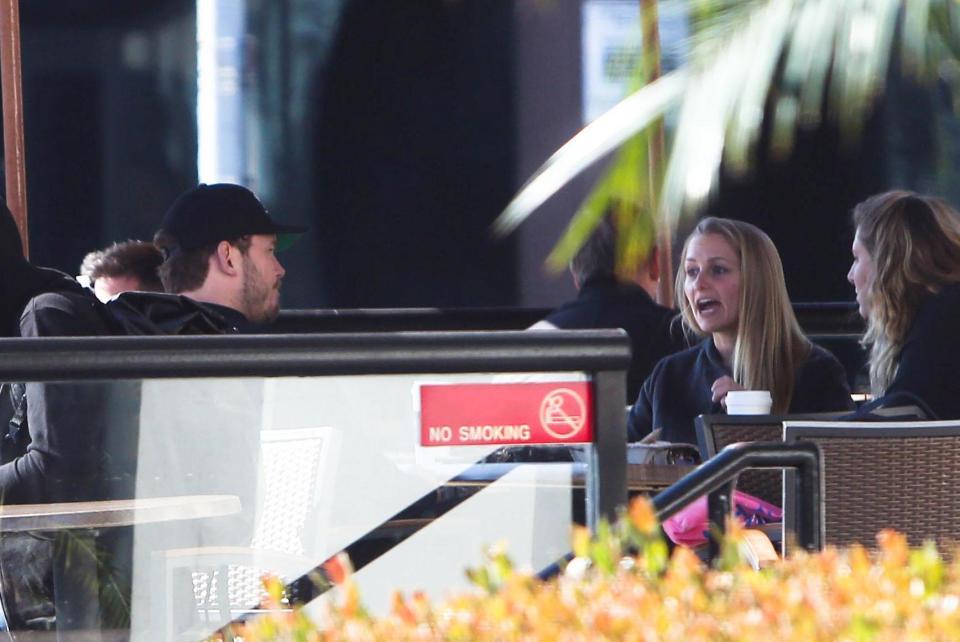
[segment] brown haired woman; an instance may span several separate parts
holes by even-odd
[[[747,222],[705,217],[686,240],[676,284],[678,302],[685,326],[704,338],[699,345],[661,360],[644,384],[628,419],[629,440],[638,440],[655,428],[662,428],[661,438],[668,441],[696,443],[694,420],[698,414],[720,413],[727,391],[738,389],[769,390],[774,414],[840,411],[853,408],[843,368],[833,355],[808,341],[801,331],[788,297],[781,262],[774,244],[764,232]]]
[[[940,199],[904,191],[893,191],[873,196],[856,206],[853,215],[856,232],[852,248],[854,260],[847,276],[855,288],[860,314],[868,324],[862,342],[868,348],[871,389],[875,396],[891,396],[895,393],[907,393],[922,399],[939,418],[960,418],[960,258],[960,214]]]

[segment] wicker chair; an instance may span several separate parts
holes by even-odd
[[[785,440],[810,441],[819,444],[823,454],[824,543],[839,546],[859,543],[870,549],[877,548],[876,534],[884,528],[893,528],[905,534],[914,546],[933,539],[944,554],[951,555],[960,540],[960,495],[956,487],[960,466],[960,421],[920,422],[888,422],[876,423],[789,421],[784,423]],[[788,496],[785,518],[787,531],[791,530],[795,515],[792,498]]]
[[[782,423],[785,417],[776,415],[702,415],[696,418],[696,427],[699,448],[704,461],[712,457],[732,443],[754,441],[782,441]],[[782,506],[782,472],[774,470],[749,470],[741,473],[737,481],[737,489],[766,501],[779,507]]]
[[[783,441],[783,421],[795,419],[823,420],[834,419],[846,413],[822,413],[802,415],[701,415],[696,418],[696,428],[699,448],[704,461],[715,455],[728,445],[739,442],[758,441]],[[783,506],[783,473],[775,470],[748,470],[740,475],[737,481],[737,489],[766,501],[779,507]]]

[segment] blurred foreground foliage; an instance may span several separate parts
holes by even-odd
[[[649,502],[637,499],[616,526],[604,525],[595,537],[578,528],[573,535],[574,558],[561,576],[545,581],[515,569],[503,550],[491,550],[485,567],[468,571],[477,589],[434,602],[421,593],[394,596],[391,614],[376,618],[363,609],[357,587],[347,572],[342,573],[337,598],[328,602],[315,622],[299,610],[284,609],[281,586],[269,581],[273,611],[231,632],[244,640],[335,641],[358,640],[422,641],[659,640],[960,640],[960,562],[947,562],[931,544],[911,549],[902,535],[888,530],[878,535],[879,550],[873,554],[858,545],[846,550],[829,549],[817,554],[798,553],[763,570],[754,571],[739,553],[742,533],[734,524],[714,567],[706,566],[692,551],[678,546],[670,556]]]

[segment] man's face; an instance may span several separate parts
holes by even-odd
[[[255,323],[266,323],[275,320],[279,312],[281,279],[286,272],[275,256],[276,235],[251,235],[251,245],[242,262],[243,267],[241,301],[241,311],[248,320]]]

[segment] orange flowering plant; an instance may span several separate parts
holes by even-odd
[[[295,609],[284,609],[281,586],[275,581],[270,587],[275,612],[251,621],[233,633],[247,640],[341,641],[346,640],[437,641],[711,640],[960,640],[960,562],[946,562],[932,544],[911,550],[903,536],[889,530],[879,534],[876,554],[857,546],[844,550],[829,548],[818,554],[799,553],[757,572],[738,554],[742,532],[733,524],[717,564],[708,567],[692,551],[678,546],[669,556],[650,503],[643,499],[634,501],[617,525],[603,525],[593,537],[584,529],[576,529],[573,536],[574,557],[561,575],[546,581],[515,570],[502,549],[490,552],[487,566],[467,572],[479,589],[434,602],[421,594],[394,596],[391,613],[377,618],[364,611],[349,573],[343,573],[338,602],[328,607],[321,627]]]

